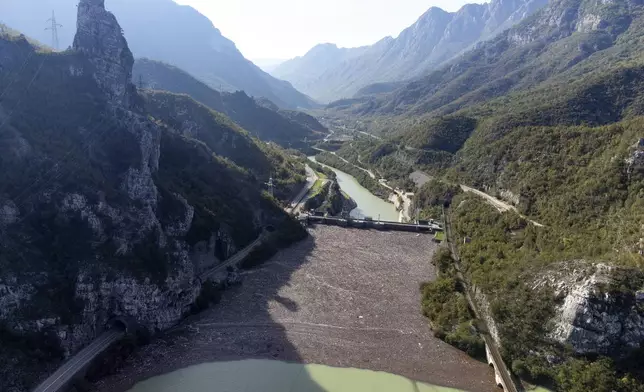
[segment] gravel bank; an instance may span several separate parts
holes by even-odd
[[[311,237],[289,249],[281,252],[260,268],[247,272],[242,286],[225,293],[220,304],[198,316],[190,318],[172,332],[141,349],[129,358],[119,373],[97,383],[96,390],[108,392],[124,391],[137,382],[152,376],[202,362],[256,358],[272,358],[287,361],[386,371],[429,383],[472,391],[494,391],[493,373],[490,368],[433,337],[426,321],[420,313],[419,283],[434,278],[434,270],[429,261],[436,248],[429,236],[410,233],[369,231],[326,226],[318,226],[310,230]]]

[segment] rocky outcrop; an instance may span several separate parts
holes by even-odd
[[[554,288],[554,294],[559,303],[555,318],[551,321],[553,325],[551,338],[563,345],[569,346],[578,354],[626,355],[629,349],[640,348],[644,340],[644,311],[638,302],[635,293],[613,289],[617,268],[604,264],[592,264],[580,261],[558,265],[559,269],[546,275],[541,282]]]
[[[132,319],[152,333],[175,324],[187,313],[201,291],[200,273],[228,258],[255,238],[266,224],[278,225],[287,215],[263,196],[256,168],[275,173],[278,158],[281,171],[276,180],[281,181],[295,173],[287,155],[275,147],[261,146],[229,120],[186,97],[181,105],[171,105],[161,110],[167,119],[147,111],[145,97],[137,93],[131,82],[133,59],[115,17],[105,10],[102,0],[81,0],[78,13],[78,32],[73,50],[63,55],[37,51],[23,39],[11,42],[0,35],[0,70],[12,73],[24,72],[29,77],[0,80],[3,99],[0,103],[0,119],[9,136],[0,138],[0,243],[0,348],[0,391],[28,391],[32,384],[108,328],[108,322],[115,317]],[[204,115],[193,123],[186,113]],[[20,103],[21,112],[5,114]],[[29,89],[29,100],[25,99],[25,89]],[[283,192],[279,183],[275,192]]]
[[[333,216],[337,216],[343,213],[348,213],[357,207],[357,203],[347,195],[342,192],[338,183],[334,180],[330,180],[323,186],[317,194],[311,196],[306,202],[304,208],[308,210],[315,210]]]
[[[123,32],[114,15],[105,10],[104,0],[81,0],[78,6],[77,31],[73,45],[74,50],[84,53],[94,66],[94,77],[97,82],[109,95],[110,101],[117,105],[128,107],[130,102],[134,87],[131,83],[134,58],[123,35]]]
[[[644,174],[644,138],[641,138],[636,144],[633,148],[630,156],[626,160],[627,172],[630,177],[638,176]]]

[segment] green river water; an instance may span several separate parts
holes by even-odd
[[[154,377],[135,385],[129,392],[283,392],[446,392],[454,392],[458,390],[420,383],[393,374],[348,368],[336,368],[320,365],[303,365],[270,360],[242,360],[244,361],[207,363],[193,366],[160,376]]]
[[[399,213],[393,204],[385,201],[374,195],[365,188],[361,186],[357,180],[352,176],[344,172],[323,164],[333,170],[336,174],[337,180],[340,188],[356,202],[358,207],[350,212],[351,217],[359,219],[370,217],[376,220],[399,222]],[[316,162],[315,157],[308,157],[311,161]]]

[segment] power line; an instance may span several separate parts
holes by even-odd
[[[52,10],[52,17],[45,22],[51,22],[51,26],[46,28],[45,30],[51,30],[52,34],[52,48],[57,51],[59,50],[59,46],[58,27],[63,27],[62,25],[57,23],[54,10]]]

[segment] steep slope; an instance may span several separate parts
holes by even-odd
[[[520,24],[458,58],[449,65],[388,95],[335,102],[335,114],[364,114],[357,119],[382,133],[383,142],[369,138],[346,145],[336,153],[355,162],[358,157],[373,169],[404,181],[412,170],[425,170],[444,182],[441,187],[431,182],[421,192],[417,207],[440,214],[445,188],[460,190],[459,183],[474,187],[517,207],[518,212],[544,225],[539,227],[513,211],[500,212],[477,195],[463,192],[455,196],[447,213],[464,274],[476,287],[479,306],[486,312],[492,338],[500,342],[505,360],[516,374],[533,382],[544,382],[556,391],[644,391],[644,374],[638,366],[644,344],[644,315],[639,298],[644,287],[644,133],[644,85],[642,81],[644,69],[644,5],[643,1],[552,0],[548,6]]]
[[[314,140],[322,137],[328,131],[312,117],[304,113],[280,109],[276,105],[264,103],[265,99],[253,99],[242,92],[230,93],[216,91],[180,69],[160,62],[144,59],[135,61],[133,80],[137,82],[142,82],[145,87],[156,90],[164,90],[179,94],[186,94],[214,110],[227,115],[234,121],[252,134],[263,140],[276,142],[285,146],[296,146],[306,139]]]
[[[108,9],[118,17],[135,56],[149,58],[166,62],[182,68],[214,88],[229,91],[242,90],[252,96],[265,97],[275,102],[281,107],[293,109],[300,107],[307,109],[316,105],[312,100],[292,87],[289,83],[274,78],[266,73],[244,58],[232,42],[223,36],[207,18],[189,6],[181,6],[170,0],[115,0],[108,3]],[[77,0],[46,0],[47,7],[39,0],[0,2],[0,20],[8,25],[44,42],[50,42],[50,33],[43,31],[43,21],[51,17],[51,10],[55,9],[59,22],[64,25],[61,29],[61,48],[71,45]]]
[[[277,197],[286,197],[303,178],[303,168],[281,150],[256,141],[226,119],[187,97],[176,98],[169,94],[139,95],[131,82],[133,58],[114,16],[105,11],[102,0],[81,0],[78,9],[78,30],[73,49],[62,53],[39,52],[24,38],[0,34],[0,92],[0,285],[0,390],[30,390],[40,377],[102,332],[110,319],[116,316],[132,317],[150,331],[166,329],[182,318],[201,291],[199,272],[227,258],[256,238],[266,224],[278,226],[289,218],[261,189],[271,172],[277,180]]]
[[[638,2],[601,3],[593,1],[570,0],[566,1],[556,1],[527,21],[501,34],[496,38],[456,59],[450,64],[418,80],[398,89],[388,96],[375,99],[368,99],[369,103],[363,106],[367,112],[387,114],[402,113],[418,114],[432,112],[446,114],[512,92],[535,88],[568,90],[565,86],[607,72],[606,65],[618,70],[621,65],[629,67],[638,64],[642,21]]]
[[[486,4],[468,4],[455,13],[449,13],[435,7],[430,8],[415,24],[406,29],[396,38],[387,37],[370,47],[351,49],[340,49],[328,45],[316,47],[303,57],[286,62],[276,69],[273,74],[291,82],[302,91],[321,101],[329,101],[351,97],[362,88],[371,84],[413,79],[423,75],[459,54],[476,43],[494,36],[513,24],[527,17],[546,4],[548,0],[494,0]]]

